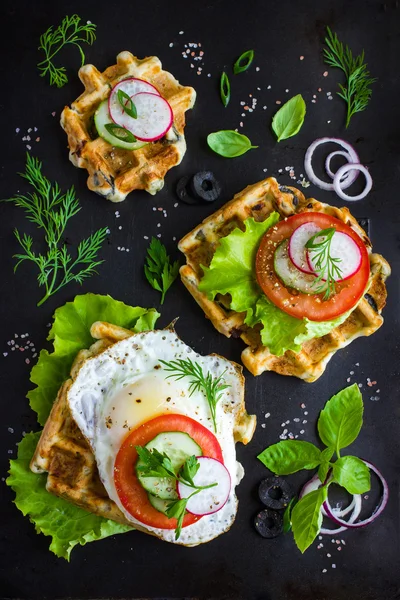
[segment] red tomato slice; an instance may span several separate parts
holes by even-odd
[[[144,446],[160,433],[171,431],[178,431],[186,433],[201,447],[204,456],[208,456],[224,462],[220,445],[214,434],[196,421],[183,415],[177,414],[167,414],[155,418],[143,424],[129,434],[121,446],[116,458],[114,469],[114,481],[118,495],[124,507],[132,516],[145,525],[163,529],[176,529],[177,520],[168,517],[155,509],[149,502],[147,493],[141,485],[136,475],[135,465],[138,457],[135,446]],[[188,514],[183,519],[183,528],[199,520],[201,517]]]
[[[311,212],[304,212],[285,219],[269,229],[264,236],[259,247],[256,258],[256,270],[257,280],[265,295],[277,306],[285,312],[299,319],[306,318],[313,321],[326,321],[336,318],[351,309],[359,301],[365,290],[370,272],[369,257],[365,246],[359,235],[342,221],[323,213]],[[336,284],[336,293],[327,300],[323,300],[323,294],[310,295],[286,288],[274,271],[274,255],[275,249],[280,242],[290,237],[294,230],[303,224],[311,221],[322,229],[333,227],[338,231],[348,234],[355,242],[359,248],[362,256],[361,266],[357,273],[345,280]]]

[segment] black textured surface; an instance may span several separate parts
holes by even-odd
[[[38,348],[46,346],[47,325],[55,308],[82,291],[108,293],[132,305],[157,306],[159,296],[145,281],[142,266],[148,242],[142,238],[160,233],[173,258],[178,257],[175,241],[246,185],[274,174],[284,186],[293,184],[284,166],[294,166],[297,177],[302,173],[305,148],[317,137],[336,134],[355,145],[363,163],[370,168],[375,184],[367,199],[350,206],[356,217],[370,218],[370,233],[375,250],[382,253],[393,266],[385,324],[371,339],[361,338],[335,356],[321,380],[311,385],[269,373],[257,378],[246,373],[247,408],[260,417],[253,443],[236,448],[247,474],[238,489],[240,507],[233,529],[210,544],[191,549],[171,546],[140,533],[119,536],[74,549],[70,565],[48,552],[49,539],[35,533],[34,528],[12,504],[13,494],[1,481],[0,597],[29,599],[78,598],[176,598],[189,597],[261,600],[387,600],[399,597],[399,302],[398,290],[399,246],[399,169],[398,68],[400,22],[398,2],[363,0],[290,1],[202,2],[118,2],[22,2],[1,5],[1,30],[1,197],[8,197],[25,186],[16,173],[24,168],[25,143],[20,138],[32,127],[32,153],[43,160],[45,174],[64,188],[74,183],[84,209],[71,222],[67,238],[74,243],[101,226],[109,225],[111,233],[98,274],[81,287],[69,285],[39,309],[34,306],[39,298],[33,267],[26,265],[14,276],[12,255],[18,250],[12,228],[35,233],[17,208],[1,203],[1,352],[9,350],[6,342],[17,332],[28,332]],[[38,38],[49,25],[57,25],[63,16],[75,12],[98,24],[97,41],[85,50],[87,59],[101,69],[113,63],[118,52],[128,49],[138,56],[157,55],[182,83],[194,85],[198,93],[197,105],[187,116],[188,151],[182,164],[167,175],[165,188],[155,197],[135,191],[124,203],[114,206],[86,189],[86,171],[75,169],[69,161],[65,135],[57,123],[63,106],[76,98],[83,90],[77,74],[79,59],[76,47],[64,50],[59,62],[66,65],[70,83],[62,89],[51,88],[36,72]],[[308,408],[303,438],[314,442],[316,416],[327,399],[344,386],[351,370],[356,372],[350,379],[364,384],[365,424],[351,451],[373,461],[386,474],[392,494],[383,516],[369,528],[341,535],[346,542],[340,553],[328,537],[319,551],[316,544],[301,556],[290,535],[264,541],[253,529],[253,520],[260,507],[256,489],[267,473],[255,456],[267,445],[278,441],[284,421],[304,415],[299,405],[304,402]],[[365,48],[370,71],[378,78],[368,110],[355,116],[347,132],[344,128],[344,105],[335,93],[342,74],[332,68],[325,79],[321,50],[325,25],[331,26],[356,52]],[[20,352],[1,359],[2,423],[0,430],[1,477],[6,475],[8,460],[22,432],[38,427],[24,395],[29,388],[29,368]],[[200,353],[217,352],[238,361],[243,347],[241,339],[226,339],[215,331],[182,285],[176,283],[167,295],[159,325],[165,325],[178,315],[177,332]],[[223,195],[214,205],[175,206],[175,184],[181,176],[211,169],[223,186]],[[277,145],[269,128],[277,99],[282,101],[301,92],[308,104],[305,124],[298,135]],[[243,121],[243,130],[259,148],[231,161],[215,155],[207,148],[206,137],[213,130],[236,128]],[[251,70],[232,78],[232,100],[227,109],[221,105],[218,90],[219,73],[248,48],[254,48],[256,57]],[[205,53],[201,77],[181,55],[187,42],[201,42]],[[306,191],[324,201],[342,206],[335,194],[311,187]],[[240,101],[249,101],[249,93],[258,98],[256,110],[242,119]],[[365,385],[367,376],[379,383],[373,389]],[[290,480],[296,487],[306,480],[303,475]],[[167,209],[168,218],[152,207]],[[117,251],[118,246],[129,247],[130,253]],[[333,92],[333,101],[327,101],[327,91]]]

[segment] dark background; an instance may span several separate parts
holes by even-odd
[[[3,5],[0,16],[1,96],[1,198],[28,189],[16,173],[24,169],[25,144],[20,138],[36,125],[40,142],[31,141],[32,154],[43,160],[45,174],[64,188],[75,184],[83,210],[71,220],[67,237],[74,244],[94,230],[107,224],[112,232],[101,253],[106,262],[83,287],[68,285],[40,308],[35,307],[40,297],[33,265],[24,264],[14,276],[12,255],[18,250],[12,228],[34,232],[20,210],[9,204],[0,204],[1,225],[0,246],[2,291],[0,298],[2,324],[0,344],[2,423],[0,430],[0,475],[4,478],[22,432],[38,428],[25,396],[29,386],[29,368],[21,352],[2,357],[15,333],[28,332],[38,349],[46,346],[47,325],[55,308],[82,292],[107,293],[132,305],[158,306],[159,296],[145,281],[142,267],[148,242],[142,236],[161,234],[170,254],[179,257],[175,241],[248,184],[273,175],[282,183],[293,184],[284,167],[294,166],[297,178],[303,171],[304,151],[316,137],[331,135],[342,137],[354,145],[373,176],[374,188],[365,200],[349,205],[356,217],[369,217],[374,250],[383,254],[393,266],[384,326],[370,339],[361,338],[335,355],[319,382],[308,384],[268,372],[256,379],[246,372],[247,408],[259,416],[259,426],[249,447],[237,446],[238,457],[246,468],[246,477],[238,489],[240,507],[233,530],[207,545],[191,549],[164,544],[154,538],[135,532],[74,549],[70,565],[48,552],[49,539],[35,534],[33,525],[13,506],[13,492],[1,481],[1,598],[180,598],[187,597],[272,600],[370,600],[399,598],[399,297],[398,293],[399,241],[399,168],[398,67],[400,23],[398,1],[280,1],[132,2],[21,2]],[[112,64],[119,51],[128,50],[140,57],[155,55],[184,85],[193,85],[199,94],[194,110],[187,114],[187,153],[182,164],[167,175],[164,189],[154,197],[140,191],[132,193],[123,204],[113,205],[86,189],[86,171],[75,169],[68,160],[66,137],[58,123],[61,110],[83,91],[77,75],[79,60],[77,48],[65,48],[56,60],[68,68],[69,83],[59,90],[37,75],[39,34],[73,12],[97,24],[97,40],[92,47],[84,47],[86,58],[101,70]],[[251,524],[258,507],[257,484],[266,472],[255,456],[268,445],[279,440],[282,422],[304,414],[299,405],[304,401],[308,414],[302,438],[314,442],[317,414],[329,397],[347,385],[350,369],[356,372],[351,381],[363,384],[365,415],[363,430],[350,452],[373,461],[387,476],[391,494],[387,508],[379,520],[367,528],[340,535],[346,544],[339,553],[328,537],[319,551],[316,544],[301,556],[289,534],[270,541],[258,537]],[[371,73],[378,78],[368,110],[355,116],[347,132],[344,127],[344,104],[335,94],[342,73],[324,66],[321,50],[327,24],[358,53],[364,48]],[[200,353],[217,352],[238,361],[243,347],[241,340],[224,338],[216,332],[181,284],[177,282],[167,295],[159,326],[178,316],[177,332]],[[173,206],[176,201],[174,188],[179,176],[211,168],[224,186],[221,199],[213,206]],[[306,122],[298,135],[277,145],[269,127],[279,99],[283,101],[300,92],[307,102]],[[244,120],[244,131],[259,148],[233,161],[216,156],[206,147],[206,135],[211,131],[236,127]],[[257,55],[250,72],[232,78],[232,102],[225,110],[218,97],[219,75],[224,68],[230,71],[234,58],[251,47]],[[201,77],[181,55],[187,42],[201,42],[205,55]],[[338,206],[345,204],[332,192],[324,192],[312,186],[305,193]],[[259,99],[256,110],[242,120],[240,103],[251,93]],[[168,217],[152,210],[153,206],[166,208]],[[378,382],[374,388],[366,387],[366,377]],[[379,402],[369,400],[379,387]],[[118,246],[130,247],[130,253],[117,251]],[[305,482],[302,474],[293,484]]]

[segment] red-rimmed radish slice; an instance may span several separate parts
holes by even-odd
[[[334,277],[335,281],[343,281],[355,275],[361,267],[362,257],[359,247],[351,237],[345,233],[336,231],[332,238],[330,248],[330,254],[331,258],[337,258],[341,260],[336,263],[341,272],[339,276]],[[307,261],[311,270],[318,275],[320,274],[316,266],[316,250],[307,250]],[[319,238],[316,238],[317,243]]]
[[[321,229],[312,222],[307,222],[296,229],[290,237],[288,247],[288,251],[290,259],[295,267],[301,271],[309,274],[314,272],[308,265],[305,245],[313,235],[314,235]]]
[[[367,168],[360,164],[346,164],[339,168],[335,175],[333,182],[334,188],[335,191],[340,198],[347,201],[355,201],[363,199],[369,192],[372,187],[372,178]],[[364,174],[366,182],[363,192],[355,196],[350,196],[346,194],[343,190],[349,186],[343,186],[342,179],[346,173],[350,171],[362,172]]]
[[[120,118],[118,124],[129,130],[138,140],[148,142],[156,141],[165,135],[172,125],[173,121],[173,113],[170,105],[165,99],[158,95],[144,92],[140,92],[132,97],[137,113],[137,119],[130,117],[127,113],[123,113]]]
[[[231,478],[228,470],[219,460],[209,457],[201,456],[196,458],[200,466],[192,481],[197,486],[206,486],[217,483],[217,485],[200,491],[192,496],[196,489],[180,482],[177,483],[177,492],[180,498],[189,498],[186,508],[188,512],[194,515],[201,516],[216,513],[224,506],[228,499],[231,488]]]
[[[108,100],[108,108],[111,118],[116,124],[124,126],[120,121],[121,117],[126,114],[118,99],[118,91],[121,90],[131,97],[138,93],[145,92],[160,95],[157,89],[149,83],[143,80],[136,78],[129,78],[123,80],[116,84],[112,90]]]
[[[322,189],[330,191],[334,190],[334,184],[323,181],[316,175],[312,167],[312,159],[315,149],[322,144],[331,143],[335,143],[339,145],[344,149],[348,156],[345,156],[350,163],[359,163],[359,159],[358,155],[352,146],[342,139],[325,137],[315,140],[309,147],[305,156],[305,171],[310,182]],[[345,189],[351,185],[355,180],[357,175],[353,174],[348,177],[341,185],[342,189]],[[344,173],[341,173],[339,180],[343,177]]]

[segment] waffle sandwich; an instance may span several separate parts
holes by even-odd
[[[227,337],[240,337],[246,345],[241,355],[243,363],[253,375],[259,375],[265,371],[274,371],[280,374],[296,376],[311,383],[321,376],[334,353],[361,336],[368,336],[375,332],[383,323],[381,312],[385,304],[387,295],[385,280],[390,274],[390,266],[382,256],[371,252],[371,241],[347,208],[337,208],[320,202],[312,198],[306,199],[300,191],[293,187],[279,186],[275,178],[268,178],[246,188],[182,239],[179,243],[179,249],[185,254],[186,264],[180,270],[181,280],[216,329]],[[370,281],[367,291],[345,321],[326,335],[304,342],[299,353],[288,350],[281,356],[275,356],[261,343],[260,326],[250,327],[244,324],[246,313],[239,313],[230,309],[230,297],[218,294],[213,301],[198,289],[203,273],[201,265],[209,266],[220,240],[236,228],[244,229],[243,221],[252,216],[256,221],[264,221],[274,210],[284,218],[306,211],[321,212],[337,218],[347,224],[360,235],[369,253],[370,267]]]
[[[129,52],[125,51],[117,55],[117,64],[109,67],[101,74],[93,65],[83,65],[78,72],[85,89],[84,93],[76,99],[70,107],[66,106],[61,115],[61,125],[67,134],[70,160],[77,167],[86,169],[89,174],[87,184],[89,189],[114,202],[121,202],[132,190],[143,189],[153,195],[163,187],[166,173],[181,162],[186,150],[184,131],[185,123],[185,112],[194,106],[196,93],[193,88],[180,85],[170,72],[162,70],[162,64],[157,57],[148,57],[142,60],[135,57]],[[145,80],[157,88],[162,96],[170,103],[174,117],[172,127],[162,139],[148,144],[134,151],[114,147],[96,134],[93,122],[94,113],[102,101],[108,97],[113,86],[121,80],[129,77],[133,77]]]

